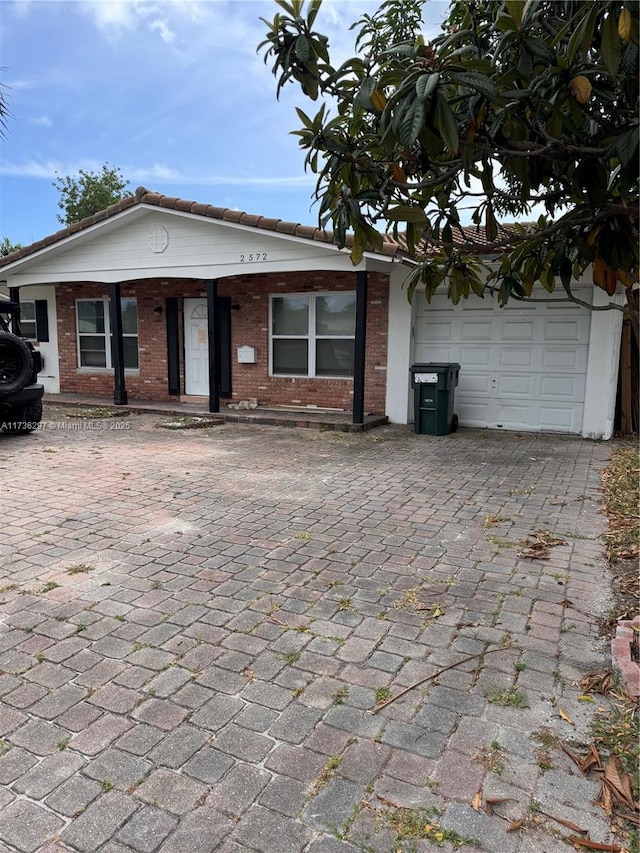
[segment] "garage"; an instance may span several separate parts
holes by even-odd
[[[414,362],[459,362],[461,366],[459,384],[456,390],[455,407],[461,425],[471,427],[580,433],[583,426],[591,321],[591,310],[572,304],[547,302],[523,304],[513,302],[502,310],[493,299],[468,298],[454,307],[444,294],[434,296],[430,305],[424,298],[417,298],[414,331]]]

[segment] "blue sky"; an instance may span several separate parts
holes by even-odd
[[[56,175],[76,175],[79,168],[99,171],[104,162],[121,169],[132,190],[140,185],[170,195],[315,225],[317,210],[311,207],[314,177],[304,172],[303,155],[290,131],[298,127],[295,104],[310,112],[312,106],[293,85],[286,88],[277,102],[275,79],[256,50],[266,31],[259,17],[271,20],[279,9],[273,0],[0,0],[0,77],[7,88],[10,117],[5,138],[0,144],[0,235],[24,246],[63,227],[57,221],[59,193],[51,184]],[[352,55],[354,34],[348,27],[365,13],[372,14],[379,4],[368,0],[325,0],[315,27],[329,36],[334,61]],[[448,5],[436,0],[425,7],[427,34],[437,32]]]

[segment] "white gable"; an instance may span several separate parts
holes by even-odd
[[[220,278],[233,275],[322,269],[354,271],[365,268],[366,261],[358,267],[353,267],[347,250],[339,250],[334,245],[176,211],[141,205],[129,209],[7,266],[3,272],[8,286],[76,281],[116,282],[157,277]],[[379,258],[375,261],[389,263],[391,258]]]

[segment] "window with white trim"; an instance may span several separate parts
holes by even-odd
[[[81,368],[112,369],[113,363],[112,346],[113,342],[110,324],[109,299],[80,299],[76,301],[77,321],[78,363]],[[126,369],[137,370],[139,366],[138,351],[137,302],[135,298],[126,297],[121,299],[124,351],[124,364]]]
[[[22,336],[31,341],[37,341],[36,303],[33,299],[28,301],[20,301],[20,328]]]
[[[354,369],[354,348],[356,297],[354,292],[334,292],[336,293],[290,294],[270,297],[270,313],[271,375],[278,376],[331,377],[352,377]]]

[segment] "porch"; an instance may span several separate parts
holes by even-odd
[[[101,397],[65,393],[61,394],[46,394],[44,400],[44,419],[47,420],[47,406],[61,405],[82,408],[115,408],[136,413],[150,413],[178,417],[208,418],[215,422],[254,424],[344,432],[363,432],[388,423],[387,415],[378,415],[364,414],[362,423],[352,423],[352,412],[334,411],[310,407],[259,407],[255,409],[243,410],[231,409],[222,402],[218,413],[210,413],[208,397],[195,401],[183,402],[177,399],[169,402],[155,402],[131,399],[127,404],[115,406],[111,401]]]

